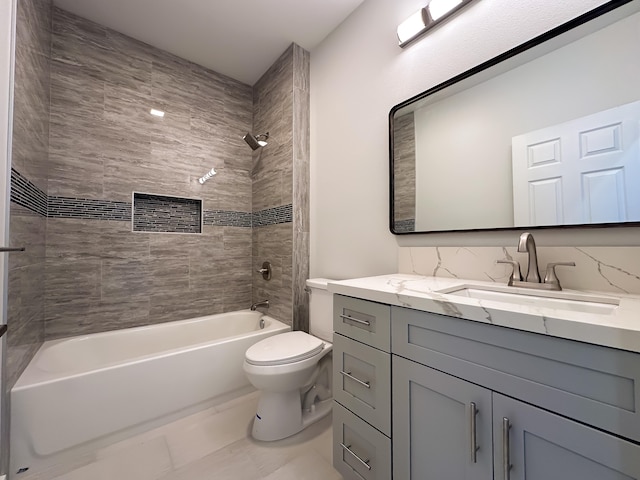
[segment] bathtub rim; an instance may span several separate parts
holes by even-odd
[[[70,372],[52,372],[40,369],[37,365],[38,361],[45,350],[63,343],[95,336],[109,336],[128,331],[142,331],[158,327],[162,327],[170,325],[177,326],[181,324],[193,323],[217,316],[223,316],[227,314],[253,312],[246,309],[207,315],[186,319],[141,326],[118,329],[45,341],[38,349],[33,357],[10,391],[19,391],[29,388],[44,385],[64,379],[80,377],[127,366],[151,361],[159,357],[170,357],[206,348],[212,345],[228,343],[243,337],[257,335],[263,332],[277,330],[292,331],[290,326],[262,312],[257,319],[265,319],[266,326],[262,329],[253,330],[235,335],[181,346],[171,349],[111,362],[92,369]]]

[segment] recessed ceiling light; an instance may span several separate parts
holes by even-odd
[[[164,117],[165,113],[166,112],[155,109],[151,109],[150,112],[150,114],[158,117]]]

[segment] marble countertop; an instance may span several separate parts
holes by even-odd
[[[619,305],[609,314],[588,313],[530,305],[523,305],[491,300],[481,300],[439,292],[461,285],[495,287],[498,283],[405,274],[385,275],[330,282],[327,287],[330,292],[392,305],[461,318],[526,331],[616,348],[640,353],[640,296],[615,294],[602,292],[578,292],[564,289],[562,294],[593,295],[619,300]]]

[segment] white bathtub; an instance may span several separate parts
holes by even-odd
[[[101,333],[44,342],[11,391],[11,470],[33,466],[64,450],[177,413],[249,387],[242,366],[245,352],[249,346],[266,337],[290,330],[288,326],[257,311],[245,310],[162,324]],[[265,322],[263,330],[259,325],[262,318]]]

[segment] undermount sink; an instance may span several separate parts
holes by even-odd
[[[596,314],[612,314],[619,305],[620,300],[616,298],[560,291],[548,291],[504,286],[461,285],[438,291],[437,293],[498,302],[520,305]]]

